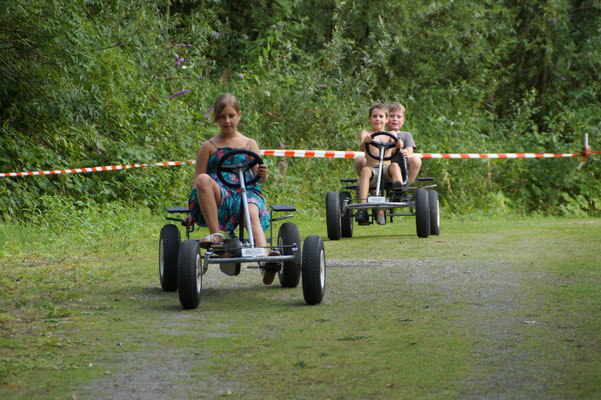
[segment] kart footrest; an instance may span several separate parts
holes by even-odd
[[[345,183],[356,183],[359,181],[356,179],[341,179],[340,182]]]
[[[189,211],[190,211],[188,207],[164,207],[165,210],[169,213],[189,213]]]
[[[294,212],[296,211],[296,207],[294,205],[286,204],[274,204],[270,205],[270,207],[273,211],[278,212]]]
[[[432,177],[425,177],[421,178],[417,178],[418,181],[434,181],[434,178]]]

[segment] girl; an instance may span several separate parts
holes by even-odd
[[[260,150],[255,141],[242,135],[237,129],[241,116],[239,104],[236,98],[230,94],[222,94],[217,97],[214,106],[214,120],[219,128],[219,133],[203,143],[197,154],[193,188],[189,198],[189,206],[191,219],[190,223],[195,222],[204,227],[208,227],[210,234],[199,241],[202,248],[217,247],[224,241],[221,231],[233,231],[239,223],[246,223],[238,220],[242,198],[239,192],[226,186],[217,178],[215,168],[218,161],[224,154],[231,150],[245,148],[258,154]],[[267,246],[265,232],[269,226],[269,215],[259,184],[247,186],[247,193],[251,223],[251,227],[255,241],[256,247]],[[271,265],[262,266],[265,284],[271,284],[279,265],[275,263],[276,269]],[[268,175],[268,168],[264,163],[253,167],[253,173],[259,176],[259,183],[265,182]],[[232,181],[237,180],[234,175],[223,172]],[[247,157],[243,153],[235,157]]]

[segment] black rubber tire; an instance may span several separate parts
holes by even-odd
[[[341,192],[339,196],[340,208],[341,218],[340,216],[341,224],[341,237],[351,238],[353,234],[354,222],[351,209],[347,209],[345,214],[342,214],[342,208],[345,200],[348,199],[347,204],[351,202],[352,198],[351,193],[344,191],[346,192]]]
[[[319,304],[322,300],[325,292],[326,270],[325,254],[324,245],[321,237],[314,235],[310,235],[304,240],[302,251],[302,285],[304,298],[307,304],[312,305]]]
[[[429,196],[430,221],[430,235],[440,235],[440,221],[439,200],[438,193],[434,190],[428,190]]]
[[[301,249],[301,237],[297,225],[291,222],[286,222],[280,226],[278,234],[278,246],[284,246],[296,244],[299,249],[295,252],[289,247],[283,249],[283,255],[295,255],[295,258],[289,261],[283,261],[278,276],[281,286],[287,288],[293,288],[299,285],[301,273],[301,264],[302,260]]]
[[[199,244],[197,240],[186,240],[181,243],[178,258],[178,290],[180,303],[184,309],[193,309],[197,307],[200,301],[202,286],[202,276],[201,272],[202,266],[202,261]]]
[[[423,188],[419,188],[416,190],[415,201],[415,211],[417,236],[421,238],[427,238],[430,234],[430,215],[429,198],[428,191]]]
[[[340,201],[338,193],[334,191],[329,191],[326,196],[326,214],[327,232],[329,240],[339,240],[341,236],[340,204]]]
[[[181,238],[179,228],[173,224],[168,224],[163,226],[160,233],[159,250],[159,273],[160,283],[163,290],[169,292],[177,290],[177,269],[178,255]]]

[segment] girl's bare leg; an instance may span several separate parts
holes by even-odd
[[[256,247],[262,247],[267,245],[265,234],[262,227],[260,222],[259,209],[256,205],[251,203],[249,206],[249,210],[251,222],[251,227]],[[244,220],[244,226],[246,226],[246,222]]]
[[[199,205],[209,230],[211,234],[220,232],[218,217],[218,205],[220,205],[222,201],[221,192],[217,183],[207,174],[201,174],[196,177],[195,182]]]

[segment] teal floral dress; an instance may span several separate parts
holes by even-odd
[[[218,185],[221,191],[222,203],[218,208],[218,220],[221,231],[234,231],[239,224],[240,210],[242,202],[241,190],[232,188],[224,184],[217,178],[216,167],[218,160],[229,151],[234,149],[227,147],[217,149],[215,153],[209,158],[207,169],[207,173]],[[265,232],[269,227],[269,213],[260,187],[258,183],[247,187],[247,196],[249,204],[254,204],[258,207],[261,226]],[[191,191],[189,198],[188,203],[191,216],[198,225],[205,227],[207,226],[206,222],[200,208],[196,191],[196,186]],[[247,154],[239,154],[234,157],[227,163],[236,163],[244,161],[248,159]],[[239,182],[239,177],[235,174],[222,171],[225,178],[232,182]],[[246,175],[250,178],[252,172],[248,171]]]

